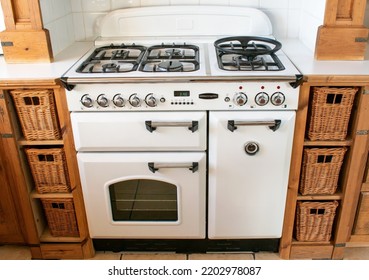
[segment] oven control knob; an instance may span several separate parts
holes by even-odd
[[[285,97],[283,93],[281,92],[275,92],[271,97],[271,101],[273,105],[278,106],[282,105],[285,101]]]
[[[84,107],[91,108],[93,105],[93,101],[91,97],[87,94],[85,95],[83,95],[81,99],[81,102]]]
[[[123,107],[124,105],[124,98],[120,95],[122,94],[116,94],[113,98],[113,102],[115,106],[119,107]]]
[[[155,97],[154,97],[152,93],[151,93],[147,95],[145,99],[146,104],[150,107],[155,107],[157,106],[157,102]]]
[[[98,96],[97,99],[97,103],[102,107],[108,107],[109,105],[109,101],[107,97],[103,94],[102,94]]]
[[[137,94],[132,94],[129,99],[129,103],[134,107],[138,107],[139,106],[141,101],[139,97],[138,98]]]
[[[269,95],[268,97],[267,93],[263,92],[260,92],[256,95],[255,100],[256,104],[260,106],[263,106],[267,104],[269,100]]]
[[[247,98],[246,94],[241,92],[235,95],[234,100],[235,104],[239,106],[242,106],[246,104],[248,99]]]

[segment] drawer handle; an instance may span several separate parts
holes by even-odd
[[[145,121],[145,125],[147,130],[151,132],[151,133],[156,130],[157,127],[186,127],[193,132],[197,131],[198,129],[198,121],[177,122],[172,122],[174,121],[169,122],[165,122],[149,121]]]
[[[186,163],[159,163],[149,162],[148,165],[149,170],[154,173],[157,171],[161,168],[186,168],[190,170],[194,173],[194,172],[198,171],[198,162]]]
[[[227,128],[232,132],[237,129],[238,126],[267,126],[273,131],[274,131],[278,130],[281,124],[281,120],[260,121],[238,121],[230,120],[229,119]]]

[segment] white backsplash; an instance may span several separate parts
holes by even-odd
[[[236,6],[242,6],[258,8],[264,11],[270,18],[272,22],[274,30],[274,34],[277,39],[290,38],[298,38],[312,50],[314,50],[316,37],[317,27],[323,23],[325,4],[325,0],[40,0],[44,26],[50,31],[53,50],[55,55],[76,41],[94,40],[97,34],[97,25],[100,18],[110,11],[121,8],[160,5],[213,5]]]

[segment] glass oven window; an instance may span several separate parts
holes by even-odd
[[[115,221],[178,221],[178,199],[177,187],[174,185],[163,181],[143,179],[136,179],[132,180],[128,180],[115,183],[109,186],[109,190],[112,209],[113,219]]]

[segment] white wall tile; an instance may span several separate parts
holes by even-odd
[[[275,9],[279,8],[287,9],[289,5],[289,0],[260,0],[260,8],[267,9]]]
[[[83,11],[82,4],[82,0],[70,0],[71,6],[73,12],[81,12]]]
[[[230,0],[229,2],[230,6],[241,6],[250,7],[259,8],[260,6],[260,0]]]
[[[113,10],[122,8],[137,7],[141,6],[141,0],[111,0],[111,9]]]
[[[215,5],[228,6],[230,1],[228,0],[200,0],[200,5]]]
[[[300,29],[301,13],[301,9],[289,9],[288,12],[287,34],[287,38],[298,38],[299,36]]]
[[[86,37],[86,40],[95,40],[97,36],[98,32],[97,27],[98,29],[98,24],[101,19],[107,13],[84,13],[84,21]]]
[[[309,14],[310,13],[303,12],[302,14],[301,21],[299,39],[312,51],[316,50],[315,49],[316,39],[318,27],[321,25],[321,20],[319,20]]]
[[[155,6],[170,5],[170,0],[141,0],[141,6]]]
[[[301,9],[302,4],[303,0],[289,0],[289,9]],[[324,1],[326,0],[322,0],[320,1]]]
[[[82,41],[86,40],[86,35],[84,18],[84,14],[82,13],[73,13],[74,32],[74,35],[75,41]]]
[[[325,0],[303,0],[302,9],[307,13],[308,13],[313,16],[317,19],[324,19],[325,8],[326,2]]]
[[[288,33],[288,9],[270,9],[266,10],[262,10],[268,15],[272,24],[273,30],[273,35],[278,39],[282,38],[286,38]]]
[[[46,25],[53,21],[54,20],[53,13],[54,15],[53,10],[52,1],[48,0],[40,0],[40,5],[42,17],[44,25]]]
[[[199,5],[199,0],[170,0],[170,5]]]
[[[84,12],[103,12],[110,11],[111,7],[110,2],[110,0],[82,0],[82,7]]]

